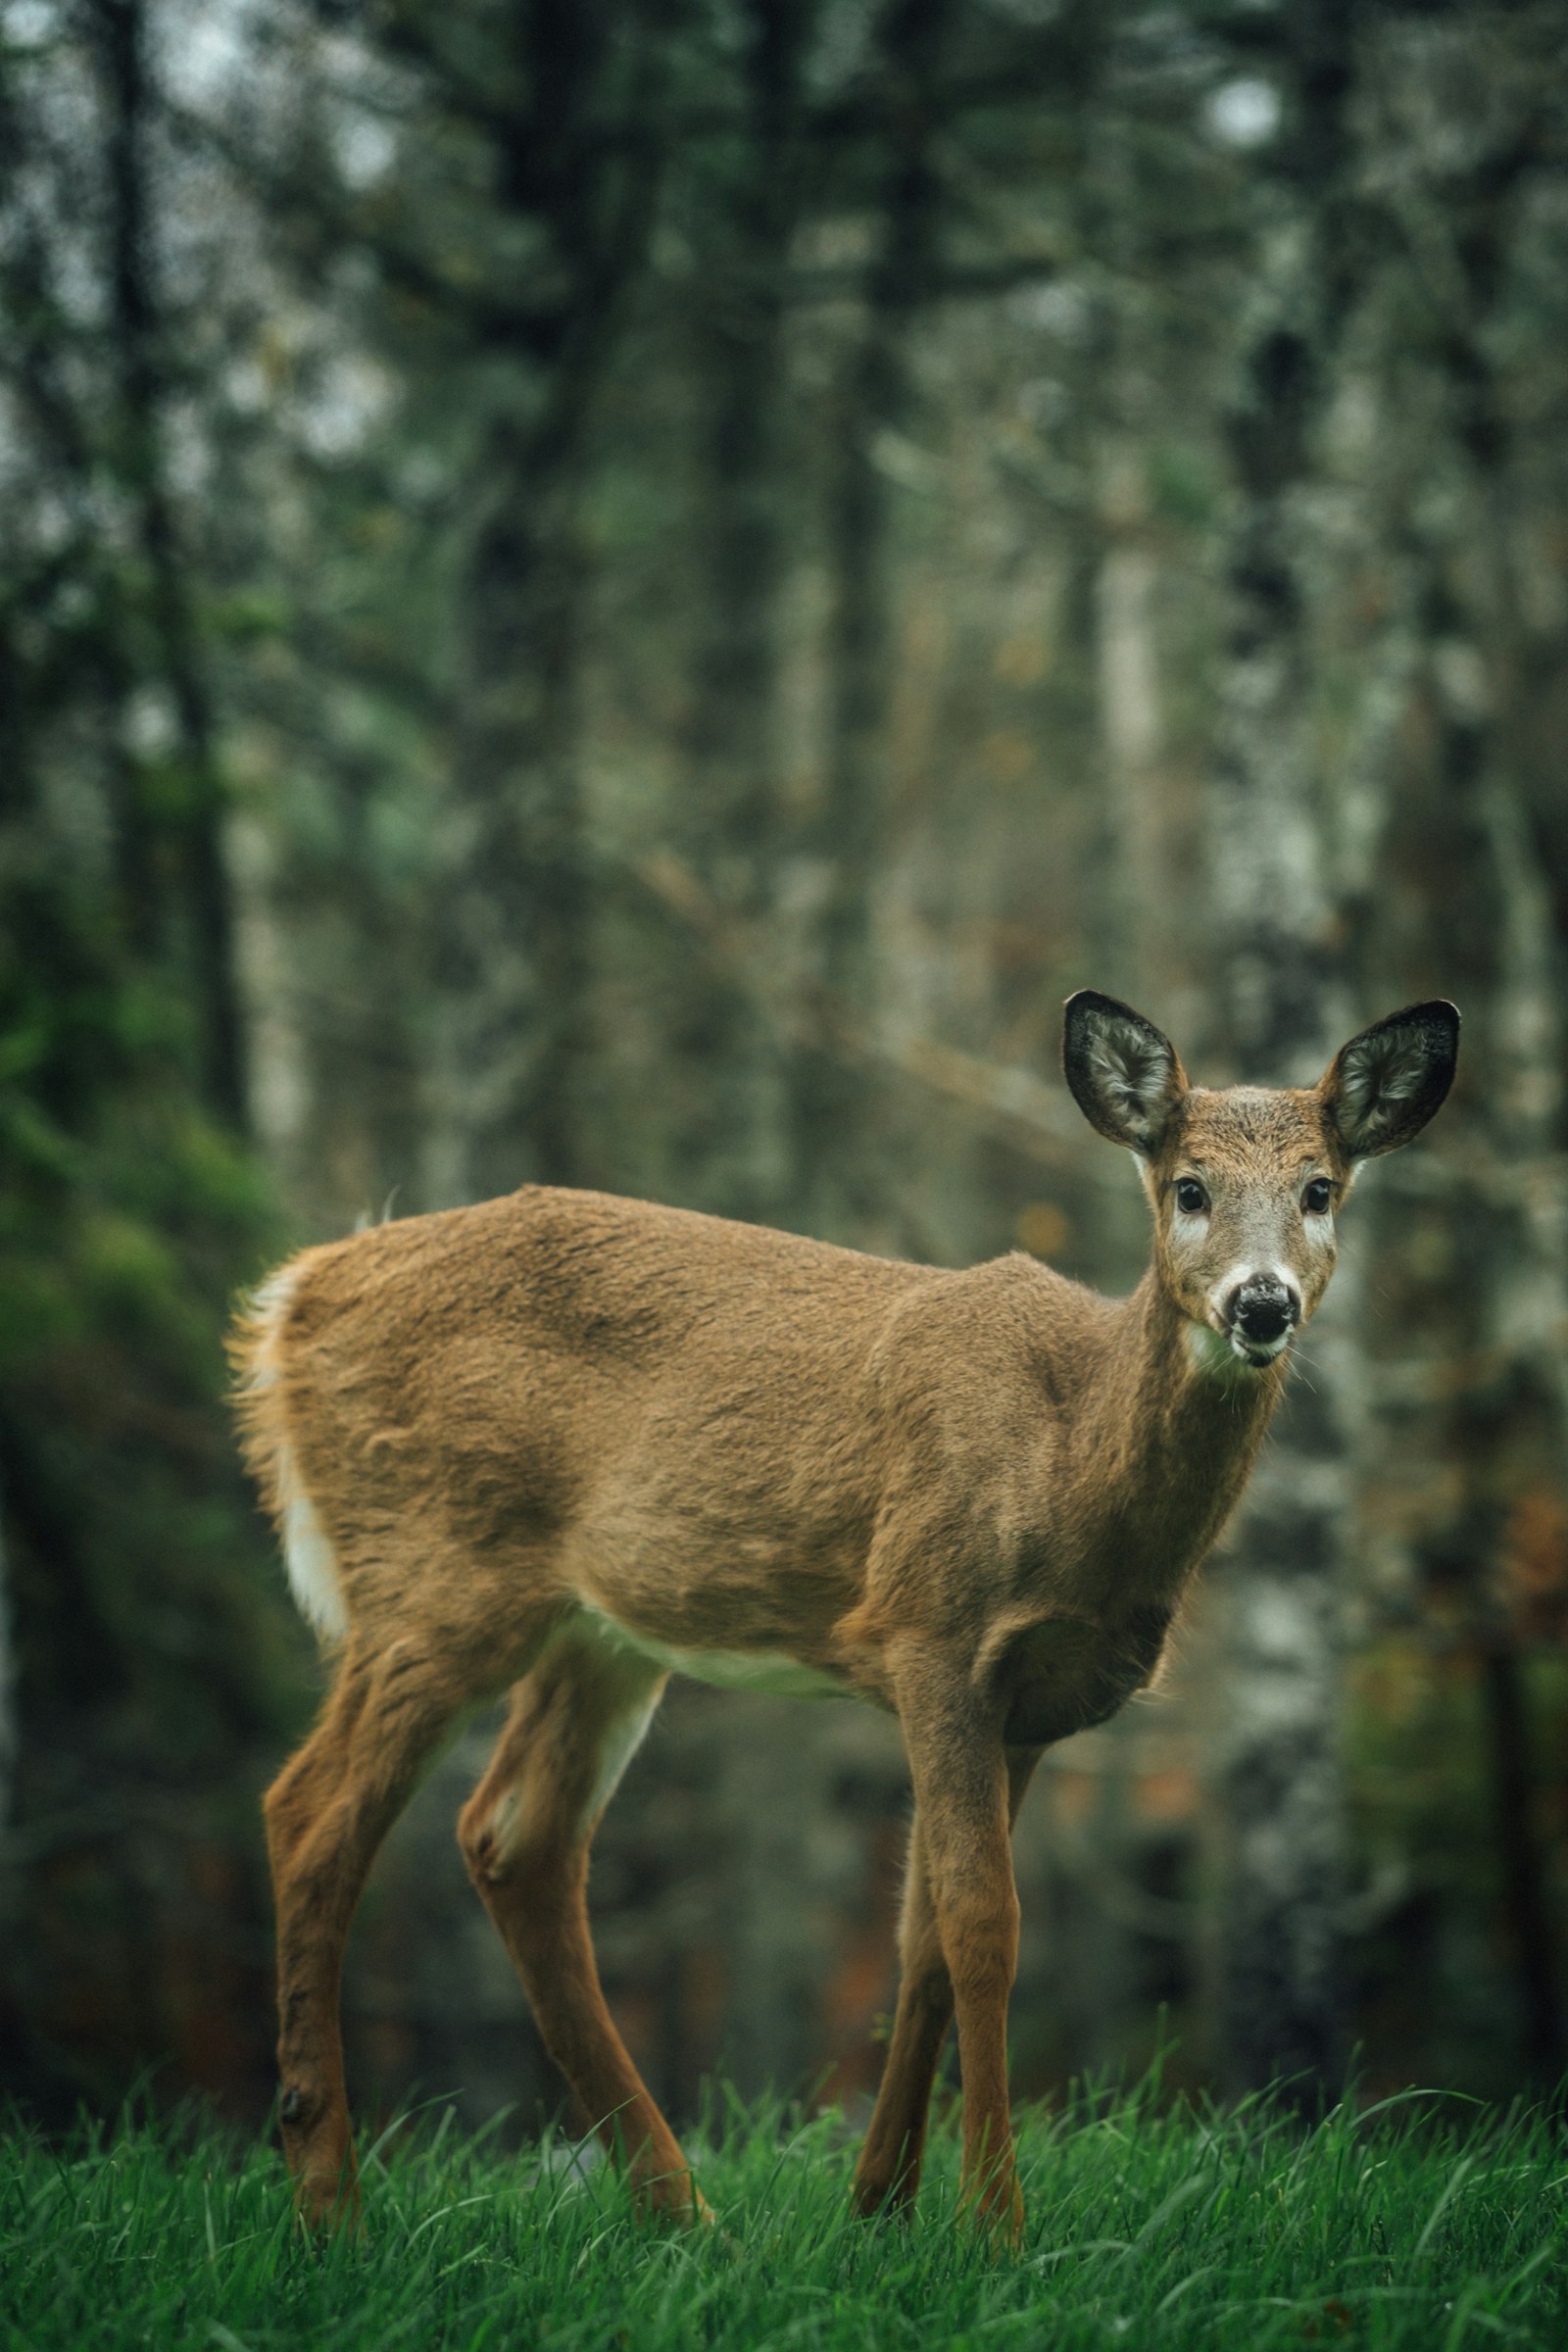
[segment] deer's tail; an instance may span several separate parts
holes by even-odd
[[[348,1631],[348,1616],[334,1551],[301,1475],[290,1432],[291,1384],[288,1376],[286,1325],[298,1281],[312,1252],[302,1252],[269,1275],[241,1305],[229,1334],[228,1350],[236,1375],[235,1403],[244,1459],[277,1530],[291,1592],[297,1606],[324,1643],[337,1642]]]

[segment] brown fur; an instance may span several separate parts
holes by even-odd
[[[1251,1254],[1298,1266],[1309,1312],[1333,1256],[1304,1245],[1298,1190],[1308,1167],[1347,1180],[1333,1072],[1318,1091],[1194,1093],[1174,1057],[1145,1176],[1155,1215],[1154,1264],[1130,1299],[1113,1304],[1020,1254],[960,1272],[898,1263],[648,1203],[546,1189],[384,1227],[303,1254],[237,1334],[247,1456],[274,1509],[303,1493],[334,1556],[347,1624],[322,1722],[268,1794],[267,1817],[277,1902],[283,2137],[307,2214],[321,2217],[353,2186],[337,2009],[343,1939],[373,1851],[434,1747],[466,1708],[511,1688],[513,1709],[490,1768],[459,1825],[467,1864],[517,1967],[551,2051],[650,2202],[685,2213],[700,2204],[678,2148],[613,2029],[594,1970],[584,1894],[589,1839],[610,1788],[665,1675],[602,1625],[683,1651],[780,1653],[900,1716],[915,1790],[898,2019],[855,2193],[862,2211],[914,2196],[935,2066],[956,2006],[964,2084],[965,2195],[1007,2231],[1020,2221],[1007,2113],[1004,2021],[1018,1935],[1008,1827],[1042,1746],[1110,1713],[1152,1675],[1182,1592],[1237,1498],[1282,1386],[1283,1370],[1198,1360],[1191,1336],[1220,1271]],[[1214,1203],[1203,1248],[1174,1234],[1173,1185],[1199,1169]],[[1111,1133],[1119,1111],[1068,1058],[1074,1090]]]

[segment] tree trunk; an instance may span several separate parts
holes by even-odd
[[[542,310],[523,287],[506,338],[522,357],[523,377],[493,421],[480,465],[481,508],[463,585],[464,671],[451,784],[449,868],[442,896],[437,980],[445,1010],[436,1055],[426,1190],[435,1202],[482,1199],[528,1181],[577,1183],[589,1176],[580,1089],[586,1051],[593,911],[578,757],[580,662],[588,570],[581,513],[593,405],[654,220],[657,156],[632,141],[614,203],[607,205],[597,154],[607,78],[617,41],[612,10],[569,0],[526,0],[514,11],[515,84],[528,93],[527,109],[497,139],[498,204],[543,242],[564,292]],[[652,110],[646,73],[623,101],[632,130]]]
[[[222,848],[223,795],[213,708],[190,595],[189,554],[183,549],[168,482],[163,416],[166,387],[149,207],[149,120],[152,108],[144,0],[91,0],[109,115],[110,276],[120,405],[120,467],[131,502],[148,598],[186,792],[181,816],[167,821],[195,987],[204,1089],[211,1107],[235,1126],[245,1125],[247,1110],[244,1042],[234,957],[231,893]],[[131,897],[129,931],[146,933],[161,843],[140,800],[138,774],[131,764],[122,772],[120,793],[124,880]]]
[[[501,431],[491,441],[489,466],[497,503],[476,543],[466,581],[466,678],[452,779],[450,868],[442,901],[439,985],[446,1000],[429,1190],[440,1202],[489,1198],[527,1182],[574,1183],[584,1175],[577,1092],[587,1014],[589,899],[575,724],[584,564],[580,541],[576,451],[548,452]]]
[[[1326,851],[1330,787],[1316,765],[1308,629],[1314,585],[1305,498],[1315,480],[1316,445],[1351,290],[1338,227],[1351,53],[1347,0],[1321,0],[1293,12],[1289,30],[1297,120],[1290,197],[1265,237],[1228,437],[1236,506],[1228,566],[1230,614],[1219,741],[1209,802],[1215,963],[1225,1044],[1241,1072],[1275,1083],[1311,1082],[1352,1025]],[[1310,1384],[1297,1370],[1223,1569],[1227,1671],[1215,1779],[1225,1822],[1222,2020],[1228,2071],[1241,2086],[1286,2078],[1307,2101],[1334,2086],[1344,2060],[1344,1975],[1340,1925],[1347,1855],[1339,1730],[1341,1612],[1350,1480],[1327,1340],[1316,1345]],[[1328,1315],[1343,1329],[1348,1305],[1343,1272]]]
[[[749,934],[748,965],[765,957],[779,836],[777,713],[780,604],[791,553],[782,429],[786,364],[786,271],[808,181],[800,117],[805,52],[815,11],[811,0],[753,0],[744,13],[747,138],[710,208],[710,244],[702,270],[696,356],[706,403],[706,466],[698,522],[701,560],[691,699],[683,744],[690,783],[676,826],[680,852],[720,918]],[[776,1036],[744,987],[709,964],[694,975],[671,1042],[687,1076],[675,1147],[691,1200],[722,1213],[774,1221],[787,1209],[781,1065]]]
[[[934,100],[950,18],[949,0],[892,0],[880,31],[884,71],[901,95],[892,122],[877,251],[868,272],[860,336],[842,372],[832,432],[837,458],[828,522],[833,600],[829,628],[830,712],[822,802],[802,845],[817,887],[809,962],[821,1004],[820,1037],[798,1055],[793,1096],[795,1190],[812,1231],[847,1240],[862,1236],[875,1207],[874,1180],[866,1161],[876,1103],[865,1074],[833,1047],[834,1022],[843,1012],[865,1018],[873,1001],[871,899],[883,833],[893,645],[889,486],[879,443],[906,420],[909,397],[907,344],[910,321],[932,283],[940,194],[933,161]]]
[[[1512,430],[1493,359],[1494,316],[1520,208],[1537,156],[1533,106],[1521,123],[1485,158],[1452,210],[1454,263],[1445,357],[1455,399],[1448,455],[1456,496],[1429,511],[1419,539],[1427,572],[1424,682],[1435,741],[1433,825],[1467,883],[1446,914],[1443,956],[1466,1013],[1469,1059],[1488,1073],[1481,1117],[1468,1111],[1465,1088],[1454,1110],[1467,1129],[1461,1164],[1478,1175],[1451,1203],[1466,1232],[1444,1291],[1453,1354],[1472,1370],[1445,1418],[1442,1451],[1457,1471],[1454,1519],[1436,1541],[1433,1565],[1462,1592],[1482,1684],[1498,1864],[1498,1897],[1512,1951],[1520,2057],[1535,2083],[1554,2085],[1568,2056],[1541,1838],[1526,1671],[1506,1580],[1505,1521],[1523,1487],[1560,1494],[1568,1424],[1568,1207],[1555,1169],[1564,1130],[1564,957],[1554,927],[1551,884],[1528,810],[1520,654],[1530,634],[1513,590]]]

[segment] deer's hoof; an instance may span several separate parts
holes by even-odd
[[[889,2180],[877,2176],[857,2180],[852,2190],[852,2209],[857,2219],[867,2221],[885,2220],[890,2222],[906,2223],[914,2212],[916,2185],[906,2178]]]
[[[357,2236],[363,2228],[357,2180],[336,2176],[303,2176],[295,2188],[295,2209],[300,2228],[309,2237],[321,2237],[341,2230]]]

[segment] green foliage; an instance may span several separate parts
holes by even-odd
[[[203,1752],[221,1754],[270,1713],[265,1686],[279,1664],[261,1539],[235,1472],[223,1404],[222,1331],[232,1291],[280,1246],[267,1182],[254,1155],[201,1107],[178,1054],[178,1008],[59,902],[35,929],[70,970],[43,969],[25,921],[10,924],[0,955],[0,1420],[6,1474],[5,1514],[27,1707],[114,1706],[119,1737],[183,1770]]]
[[[552,2140],[514,2167],[481,2142],[394,2125],[366,2164],[364,2234],[313,2245],[297,2237],[279,2159],[198,2131],[190,2141],[126,2121],[113,2136],[85,2131],[62,2150],[17,2135],[0,2207],[0,2288],[8,2346],[90,2348],[327,2346],[636,2346],[640,2352],[909,2346],[1284,2346],[1318,2341],[1451,2352],[1487,2341],[1546,2346],[1568,2326],[1562,2260],[1568,2247],[1558,2145],[1547,2122],[1412,2098],[1359,2115],[1343,2108],[1304,2135],[1260,2102],[1225,2118],[1158,2107],[1153,2082],[1127,2095],[1080,2094],[1064,2111],[1026,2119],[1020,2144],[1031,2224],[1019,2254],[999,2254],[955,2220],[956,2144],[939,2133],[918,2214],[908,2226],[857,2224],[847,2205],[853,2154],[836,2115],[782,2129],[780,2116],[732,2109],[696,2157],[716,2227],[695,2237],[638,2224],[608,2169],[580,2170],[567,2143]]]
[[[19,1682],[18,1850],[31,1867],[15,1882],[4,1976],[19,2033],[6,2070],[47,2112],[66,2095],[114,2099],[146,2050],[172,2051],[181,2082],[202,2048],[201,2012],[215,1997],[264,2031],[262,2002],[234,1982],[256,1908],[258,1752],[297,1698],[303,1639],[279,1592],[266,1535],[237,1467],[226,1406],[222,1336],[232,1295],[282,1249],[270,1185],[255,1154],[202,1103],[176,985],[168,972],[128,952],[111,906],[64,858],[10,877],[0,896],[0,1506]],[[242,2038],[218,2066],[232,2087],[258,2065]],[[193,1938],[206,1949],[199,1966],[180,1959]]]

